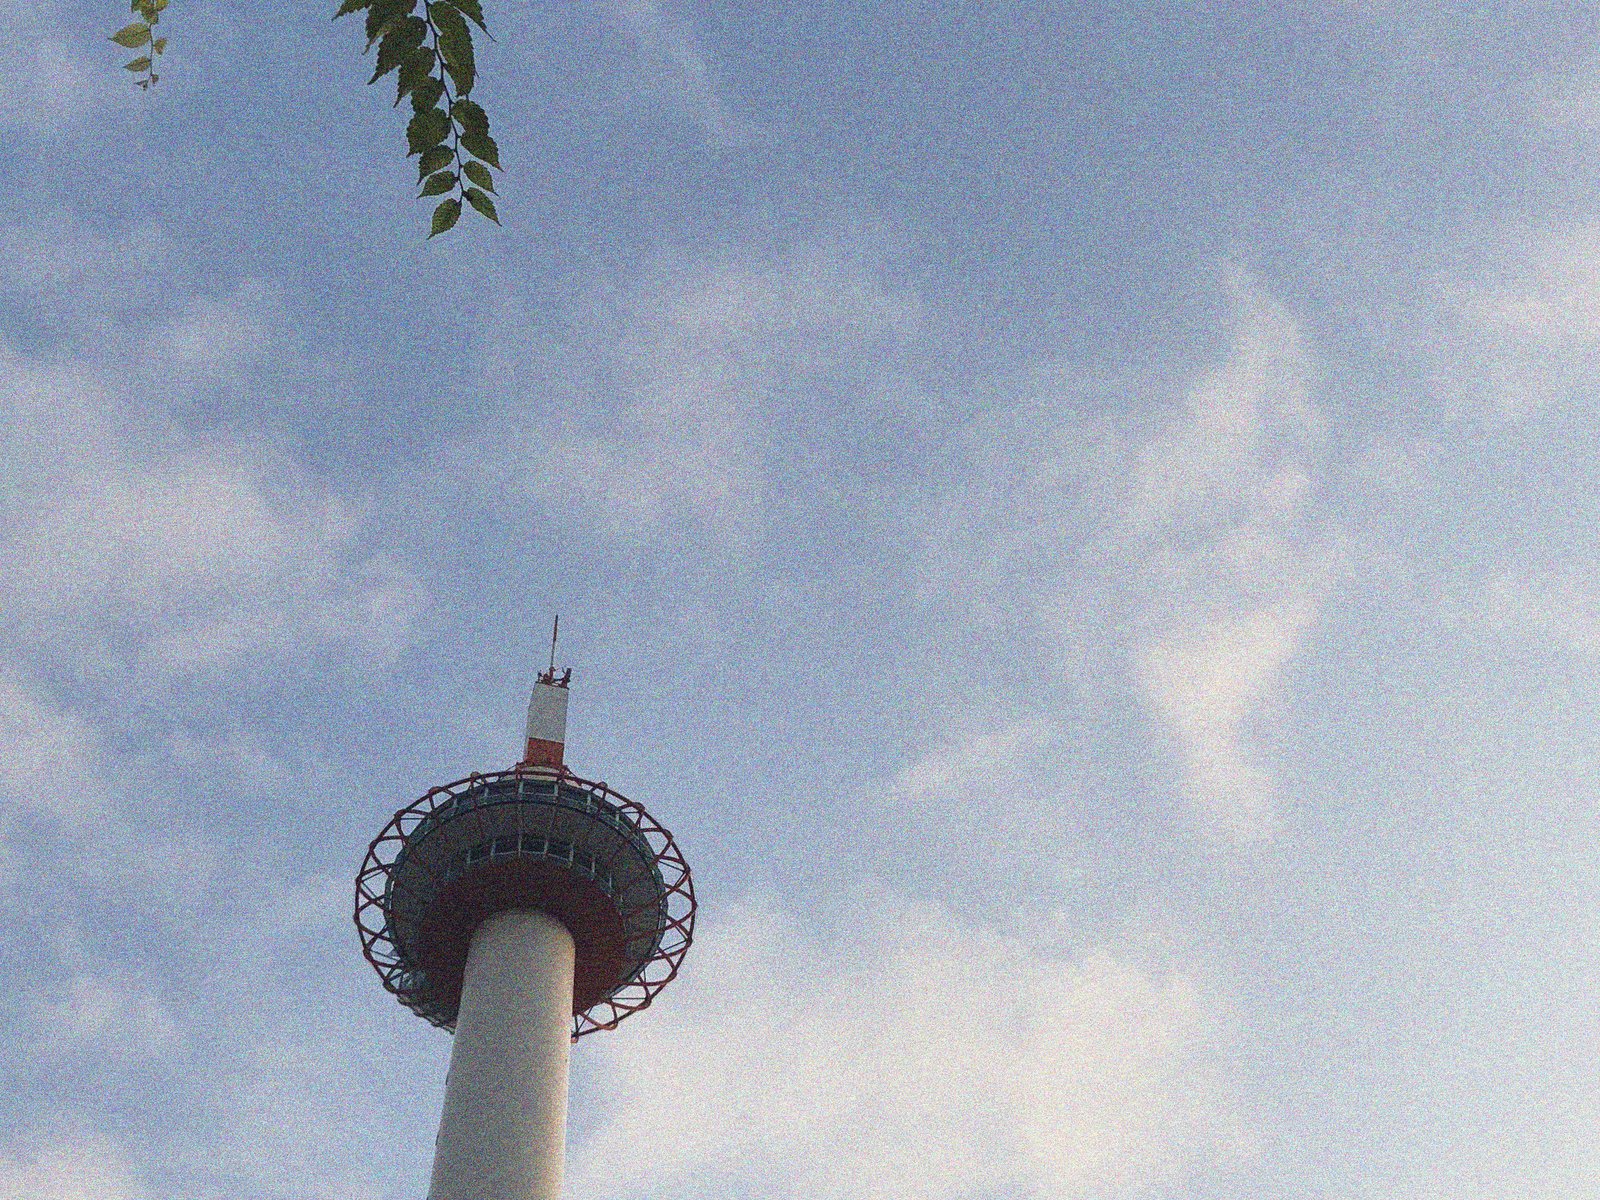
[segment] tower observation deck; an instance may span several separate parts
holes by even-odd
[[[672,837],[644,808],[602,783],[579,778],[565,767],[564,750],[570,669],[559,675],[551,665],[532,689],[523,759],[513,767],[437,786],[395,815],[370,846],[357,879],[355,919],[365,954],[389,991],[416,1014],[455,1034],[428,1200],[555,1200],[560,1193],[570,1043],[646,1007],[676,974],[692,939],[695,905],[691,873]]]

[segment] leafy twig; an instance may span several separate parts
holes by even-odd
[[[142,54],[125,64],[125,68],[140,75],[135,84],[146,92],[161,79],[154,69],[156,59],[163,55],[167,44],[167,37],[155,37],[154,30],[169,0],[132,0],[130,9],[142,19],[126,26],[110,36],[110,40],[127,49],[144,50]]]
[[[498,215],[490,194],[496,192],[491,169],[500,170],[499,154],[484,110],[469,97],[477,76],[469,21],[487,33],[479,0],[344,0],[334,17],[366,11],[367,52],[377,45],[377,64],[369,83],[397,71],[396,107],[409,96],[414,112],[407,128],[408,157],[418,156],[421,197],[445,196],[433,212],[429,238],[453,228],[466,204],[498,225]]]

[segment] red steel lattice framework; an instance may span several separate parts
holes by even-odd
[[[459,965],[474,926],[498,904],[548,908],[572,926],[580,953],[580,977],[572,1038],[616,1026],[623,1018],[646,1007],[676,975],[692,940],[696,908],[691,870],[671,835],[640,805],[601,783],[584,780],[566,770],[522,765],[507,771],[473,775],[435,788],[397,812],[370,845],[357,879],[354,917],[365,955],[390,993],[437,1025],[453,1026],[454,1008],[450,987],[459,997]],[[414,840],[441,828],[477,800],[485,808],[492,793],[517,797],[493,802],[537,808],[546,802],[521,799],[525,786],[550,787],[552,797],[582,796],[592,818],[619,836],[609,862],[590,858],[583,870],[574,869],[572,845],[564,843],[567,859],[520,859],[523,882],[532,877],[543,881],[535,891],[476,888],[473,905],[449,911],[441,918],[459,947],[453,980],[436,964],[422,963],[395,933],[396,874]],[[586,927],[596,923],[621,930],[644,928],[651,940],[639,963],[601,956],[599,980],[591,961],[587,988],[582,977]],[[603,910],[614,899],[600,885],[624,850],[644,859],[654,884],[649,897]],[[494,866],[467,867],[468,883],[492,880]],[[431,904],[453,884],[429,873]],[[502,898],[514,893],[524,898],[512,902]]]

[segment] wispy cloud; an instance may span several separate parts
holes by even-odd
[[[1171,734],[1186,765],[1184,787],[1211,834],[1237,844],[1271,836],[1277,784],[1268,760],[1253,740],[1251,725],[1272,702],[1284,671],[1315,622],[1336,565],[1336,544],[1312,515],[1322,421],[1309,396],[1305,354],[1298,331],[1287,313],[1241,275],[1232,280],[1237,334],[1226,362],[1194,383],[1164,430],[1139,450],[1127,528],[1140,565],[1135,656],[1137,681],[1149,705]]]
[[[1449,625],[1465,625],[1513,640],[1542,644],[1563,652],[1584,657],[1600,656],[1600,559],[1552,561],[1523,554],[1507,557],[1489,572],[1471,573],[1444,586],[1439,615]]]
[[[616,311],[591,314],[596,384],[610,393],[593,404],[569,396],[553,418],[515,403],[485,444],[472,445],[473,460],[503,461],[523,496],[534,495],[562,520],[576,516],[586,527],[632,544],[703,537],[748,548],[761,534],[773,483],[773,450],[788,393],[815,374],[826,374],[832,363],[896,336],[916,322],[915,308],[849,261],[819,249],[772,261],[704,267],[671,279],[645,278]]]
[[[393,644],[403,633],[420,595],[402,572],[356,549],[357,515],[343,500],[273,448],[227,437],[194,437],[173,428],[119,420],[115,392],[105,380],[41,365],[14,354],[1,355],[9,381],[0,398],[10,420],[5,442],[11,461],[12,506],[0,538],[9,562],[7,623],[14,637],[28,637],[46,628],[82,630],[88,621],[133,635],[140,660],[165,670],[217,663],[264,651],[298,654],[320,641],[353,639],[374,647]]]
[[[1323,422],[1312,398],[1305,349],[1293,319],[1241,271],[1228,277],[1230,347],[1217,367],[1202,372],[1168,402],[1155,384],[1051,375],[1030,382],[1037,392],[978,422],[948,478],[927,538],[920,588],[929,602],[957,602],[968,621],[1023,622],[1041,635],[1076,682],[1090,688],[1096,670],[1123,669],[1181,763],[1181,784],[1204,831],[1221,846],[1270,838],[1275,822],[1275,775],[1252,726],[1269,711],[1285,669],[1302,647],[1339,568],[1338,536],[1317,510]]]
[[[63,12],[56,3],[31,4],[20,0],[0,0],[0,128],[18,134],[37,136],[57,134],[83,120],[89,113],[112,113],[118,98],[115,87],[122,60],[114,46],[83,37],[79,28],[84,15],[81,11]],[[81,51],[85,41],[108,52],[97,62]]]
[[[43,653],[47,631],[60,650],[112,643],[140,667],[160,673],[231,662],[262,654],[294,656],[322,643],[345,641],[382,655],[400,645],[422,596],[416,581],[389,560],[361,549],[361,500],[347,498],[271,441],[227,428],[205,429],[182,418],[185,403],[235,381],[270,350],[281,315],[270,290],[248,284],[229,294],[209,295],[163,272],[164,240],[147,234],[116,241],[58,217],[10,232],[8,245],[26,261],[55,262],[58,271],[29,274],[25,283],[41,310],[93,323],[73,353],[0,345],[0,448],[8,500],[0,541],[9,566],[0,636]],[[129,256],[142,260],[153,282],[173,285],[166,318],[132,300],[108,307]]]
[[[153,1194],[127,1162],[127,1158],[119,1149],[102,1138],[88,1137],[64,1141],[11,1157],[0,1156],[0,1200],[145,1200]]]
[[[125,1063],[172,1051],[182,1036],[178,1024],[147,981],[125,972],[117,974],[75,974],[52,990],[36,993],[26,1019],[34,1028],[33,1044],[41,1055],[58,1060],[72,1056],[92,1056],[98,1070],[104,1071],[111,1063]]]
[[[14,675],[0,674],[0,791],[12,799],[12,813],[45,806],[58,810],[65,804],[93,805],[97,799],[92,791],[79,786],[86,775],[85,766],[97,761],[99,748],[98,732],[88,721],[55,702],[36,685]]]
[[[667,1005],[621,1030],[600,1052],[607,1118],[579,1145],[571,1173],[574,1194],[596,1197],[758,1195],[952,1199],[981,1192],[1044,1198],[1084,1197],[1180,1177],[1194,1161],[1236,1154],[1240,1142],[1226,1087],[1202,1066],[1217,1015],[1189,976],[1151,972],[1099,951],[1070,961],[1044,957],[1012,937],[962,925],[942,910],[901,907],[883,897],[854,918],[848,944],[814,936],[769,907],[747,906],[725,915],[696,947],[696,964]]]
[[[734,148],[750,140],[750,129],[733,114],[725,100],[713,62],[693,32],[687,16],[670,0],[609,0],[618,22],[634,39],[641,55],[642,82],[649,91],[667,94],[692,115],[714,147]]]
[[[1446,323],[1437,333],[1433,365],[1437,381],[1456,408],[1481,409],[1513,419],[1529,417],[1560,401],[1587,400],[1596,366],[1600,366],[1600,225],[1583,223],[1535,229],[1519,223],[1500,226],[1475,265],[1439,281]]]

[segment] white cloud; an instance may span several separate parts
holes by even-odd
[[[647,94],[666,93],[691,113],[713,145],[719,148],[735,148],[749,140],[749,130],[732,114],[723,98],[714,65],[682,14],[663,0],[613,0],[611,6],[622,28],[635,40],[643,60],[644,77],[641,81]]]
[[[119,907],[145,903],[168,911],[193,905],[215,871],[219,857],[192,825],[172,822],[166,802],[151,793],[130,804],[125,790],[141,777],[137,767],[113,755],[107,735],[121,723],[119,716],[74,708],[25,671],[28,647],[13,648],[14,669],[0,673],[0,896],[14,907],[30,905],[38,887],[41,866],[53,885],[69,880],[79,895],[114,896]],[[37,1035],[64,1046],[68,1040],[72,1005],[87,1019],[101,1002],[156,1029],[161,1023],[155,1007],[136,997],[128,998],[129,1009],[113,998],[133,985],[111,980],[95,1002],[89,991],[35,1000],[36,1015],[48,1028]],[[83,953],[68,925],[52,929],[66,944],[51,947],[68,971],[82,972]],[[59,914],[39,913],[48,923]]]
[[[1586,657],[1600,657],[1600,560],[1549,562],[1519,556],[1503,562],[1490,572],[1470,575],[1453,586],[1447,586],[1441,599],[1442,615],[1451,624],[1469,623],[1494,634],[1542,642],[1565,652]]]
[[[1220,846],[1269,838],[1276,822],[1274,773],[1256,733],[1341,568],[1337,536],[1316,512],[1323,433],[1308,383],[1305,349],[1293,320],[1241,273],[1229,279],[1233,313],[1232,344],[1225,358],[1163,408],[1138,393],[1155,385],[1052,375],[1031,383],[1036,395],[976,426],[927,535],[920,587],[924,600],[954,599],[964,607],[963,620],[1022,621],[1042,636],[1074,686],[1097,693],[1096,672],[1123,669],[1171,742],[1182,768],[1182,785],[1204,829]],[[1119,422],[1099,414],[1112,401],[1134,415]]]
[[[124,76],[120,47],[100,42],[107,54],[98,62],[79,52],[83,43],[96,44],[96,39],[86,39],[80,26],[87,15],[80,9],[64,15],[53,3],[30,3],[25,0],[0,0],[0,129],[35,135],[58,133],[94,112],[109,113],[115,101],[114,87]],[[119,11],[108,10],[106,34],[114,32]]]
[[[152,1194],[125,1163],[120,1151],[101,1139],[83,1138],[70,1143],[46,1147],[25,1155],[0,1156],[0,1200],[144,1200]]]
[[[98,759],[99,734],[89,722],[53,702],[36,687],[14,675],[0,674],[0,795],[5,796],[14,815],[19,810],[48,808],[59,812],[62,806],[92,803],[85,789],[75,786],[85,777],[85,766]]]
[[[1020,617],[1036,623],[1061,644],[1076,641],[1083,615],[1104,582],[1094,578],[1106,515],[1119,501],[1119,482],[1129,470],[1127,438],[1108,421],[1086,414],[1082,397],[1097,395],[1096,381],[1065,372],[1051,372],[1025,382],[1020,403],[995,406],[971,427],[934,503],[929,505],[917,591],[924,602],[956,601],[963,609],[963,622],[1006,622]]]
[[[57,208],[28,213],[0,230],[0,274],[10,295],[24,302],[22,312],[46,310],[57,320],[93,326],[102,341],[127,335],[126,325],[138,323],[142,334],[148,326],[149,298],[152,290],[163,290],[169,281],[172,246],[160,224],[147,222],[113,231],[87,223]]]
[[[55,262],[58,273],[29,276],[30,299],[74,316],[88,336],[33,351],[0,342],[0,487],[8,500],[0,519],[0,653],[0,884],[25,889],[41,861],[82,889],[127,903],[186,904],[206,885],[219,859],[202,826],[172,818],[157,746],[124,753],[128,733],[154,722],[176,746],[185,744],[184,683],[344,648],[363,660],[383,660],[401,649],[420,598],[420,586],[403,570],[363,547],[362,507],[273,444],[226,428],[205,429],[182,419],[188,402],[232,381],[273,342],[274,305],[266,290],[250,286],[209,297],[170,279],[162,237],[148,232],[120,240],[55,217],[6,235],[21,262],[0,270],[26,275],[28,262]],[[117,262],[127,253],[142,263],[153,287],[168,287],[172,317],[96,306],[107,293],[121,294]]]
[[[226,377],[262,357],[272,344],[274,330],[283,324],[283,313],[277,295],[260,281],[249,280],[224,296],[198,295],[192,297],[175,316],[154,332],[144,348],[172,371],[184,386]]]
[[[1241,1143],[1224,1086],[1202,1065],[1217,1014],[1188,976],[1154,973],[1097,951],[1071,961],[1042,957],[1017,939],[957,924],[944,912],[879,903],[854,921],[848,946],[809,936],[767,907],[745,907],[705,933],[668,1003],[633,1018],[602,1044],[581,1043],[578,1057],[596,1053],[608,1116],[578,1147],[568,1176],[571,1194],[592,1197],[729,1195],[938,1199],[999,1194],[1046,1198],[1087,1196],[1181,1176],[1195,1160],[1235,1154]]]
[[[1600,131],[1600,87],[1596,83],[1596,59],[1592,42],[1590,51],[1575,58],[1567,54],[1550,55],[1549,69],[1534,71],[1513,88],[1506,99],[1513,115],[1523,123],[1592,144],[1592,136]]]
[[[115,377],[94,367],[41,361],[0,347],[0,439],[10,500],[0,539],[7,564],[5,621],[14,644],[32,644],[45,635],[88,653],[102,653],[108,631],[133,638],[140,665],[164,671],[227,663],[260,653],[296,656],[328,642],[348,641],[380,655],[394,652],[420,599],[420,589],[401,569],[359,549],[360,511],[277,449],[233,435],[190,435],[160,412],[127,411]],[[223,370],[227,356],[245,348],[237,339],[211,362]],[[215,327],[218,305],[198,318]]]
[[[235,892],[225,923],[212,919],[205,936],[226,967],[204,991],[208,1009],[190,1021],[191,1042],[175,1060],[185,1075],[184,1097],[191,1119],[165,1129],[165,1169],[194,1197],[223,1195],[295,1200],[367,1200],[414,1192],[422,1172],[449,1051],[448,1037],[416,1020],[384,993],[349,938],[350,875],[298,874],[290,870],[233,871]]]
[[[79,974],[65,980],[48,994],[35,995],[30,1019],[36,1030],[30,1040],[36,1052],[55,1059],[71,1055],[91,1055],[102,1072],[110,1063],[126,1063],[172,1051],[181,1039],[178,1024],[146,982],[128,974]]]
[[[103,742],[97,725],[55,701],[43,688],[14,669],[0,671],[0,891],[28,886],[29,873],[18,864],[25,844],[34,838],[41,823],[71,830],[87,830],[91,823],[106,816],[104,789],[95,786]],[[98,831],[102,844],[108,837],[103,824]]]
[[[1448,323],[1439,340],[1444,348],[1433,368],[1456,407],[1483,408],[1509,418],[1526,418],[1562,400],[1588,397],[1594,372],[1600,365],[1600,223],[1536,229],[1511,224],[1498,229],[1486,263],[1440,281],[1439,287]]]
[[[1335,560],[1330,537],[1311,516],[1321,429],[1307,386],[1305,353],[1298,330],[1287,313],[1241,276],[1232,280],[1237,332],[1228,360],[1194,384],[1164,431],[1141,447],[1133,476],[1128,535],[1140,561],[1135,672],[1145,699],[1173,737],[1186,766],[1185,788],[1210,833],[1226,842],[1241,843],[1271,836],[1277,787],[1268,760],[1251,736],[1250,724],[1266,713],[1283,674],[1317,618]]]
[[[266,1022],[250,1020],[241,1031],[241,1043],[223,1071],[202,1074],[200,1082],[213,1088],[211,1102],[218,1111],[215,1124],[204,1138],[180,1138],[186,1178],[204,1180],[226,1192],[314,1200],[375,1200],[383,1191],[373,1178],[373,1160],[364,1152],[373,1138],[384,1135],[374,1124],[379,1114],[363,1111],[371,1099],[354,1082],[362,1077],[362,1048],[351,1039],[333,1037],[305,1028],[276,1029]]]
[[[562,422],[530,426],[524,410],[510,413],[513,430],[493,436],[493,448],[474,447],[473,458],[509,452],[530,488],[560,514],[569,513],[620,540],[642,542],[699,532],[733,544],[747,544],[758,536],[770,485],[773,422],[786,389],[912,324],[916,314],[860,270],[823,250],[764,265],[740,265],[700,270],[682,279],[653,280],[634,291],[618,313],[595,317],[593,336],[601,348],[595,372],[618,399],[568,410]]]
[[[7,562],[0,632],[24,664],[44,654],[76,656],[78,667],[92,669],[94,658],[122,657],[157,675],[263,656],[298,656],[339,641],[381,658],[395,651],[421,598],[418,584],[385,558],[362,550],[362,501],[348,498],[265,438],[185,418],[216,389],[235,386],[275,348],[284,315],[273,289],[254,281],[211,292],[192,279],[163,230],[149,225],[109,232],[56,211],[6,230],[0,272],[47,328],[71,331],[53,347],[34,350],[0,342],[0,477],[9,501],[0,522],[0,552]]]
[[[1000,889],[1034,894],[1042,882],[1062,880],[1072,854],[1063,852],[1062,837],[1077,815],[1069,798],[1083,793],[1072,745],[1054,722],[1036,715],[995,720],[962,704],[956,711],[929,718],[926,729],[937,738],[882,786],[870,785],[850,810],[849,840],[866,849],[882,869],[915,872],[934,895],[979,897],[986,908]],[[941,863],[937,872],[925,874],[930,857]],[[1010,877],[996,880],[997,870]]]
[[[896,803],[909,807],[969,799],[980,781],[1004,794],[1020,761],[1035,754],[1051,740],[1052,728],[1039,719],[1024,719],[996,728],[971,733],[940,745],[894,774],[888,790]]]
[[[1308,596],[1300,596],[1232,619],[1222,618],[1193,633],[1159,636],[1143,648],[1139,663],[1139,682],[1149,702],[1176,739],[1187,768],[1186,788],[1212,833],[1241,843],[1268,836],[1275,821],[1272,804],[1277,787],[1272,773],[1248,738],[1248,722],[1272,697],[1276,681],[1315,619],[1317,606]]]

